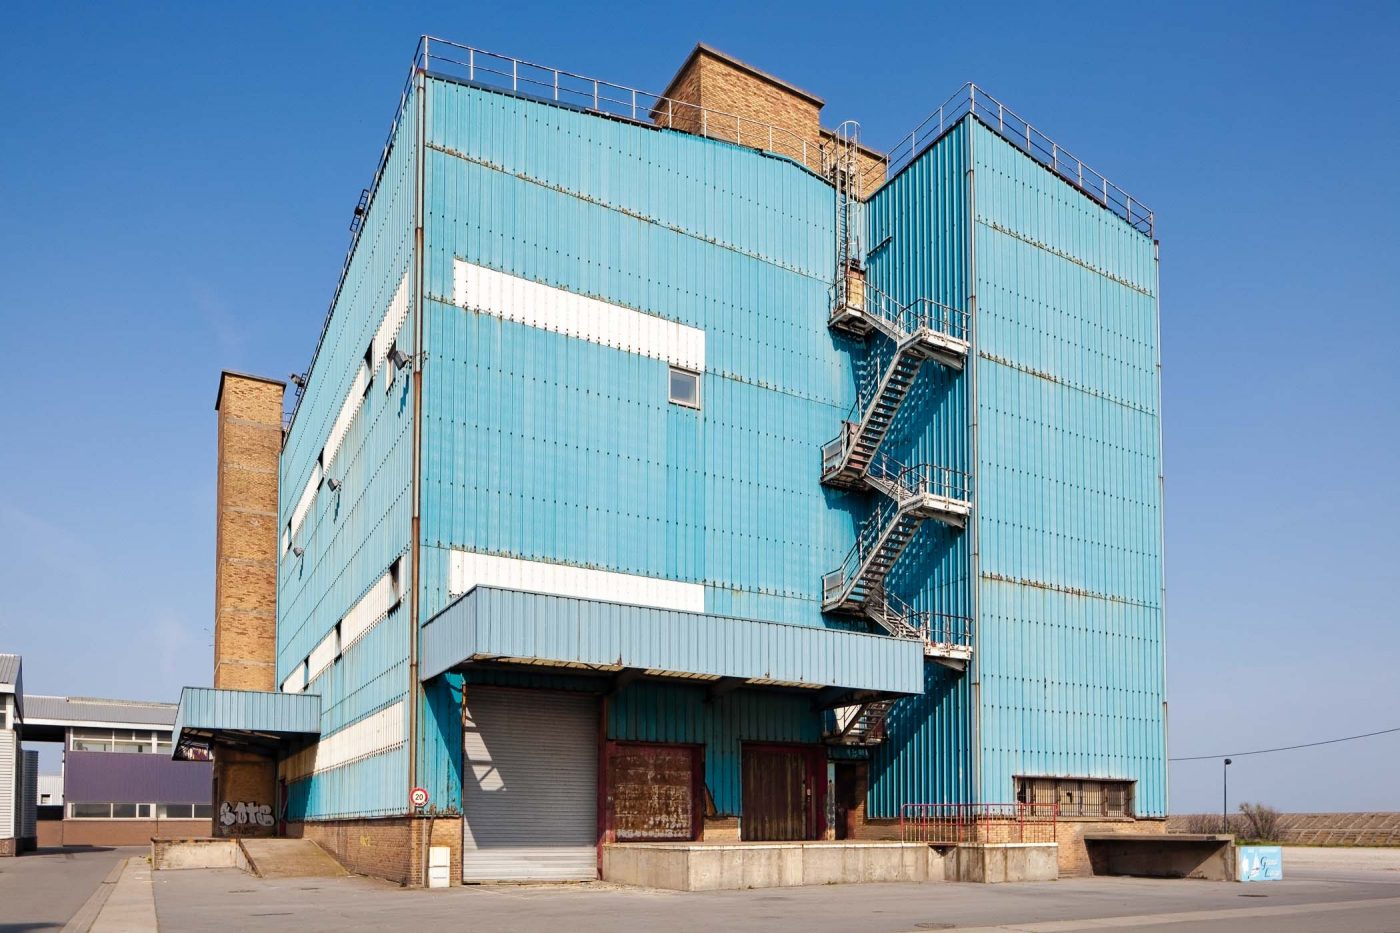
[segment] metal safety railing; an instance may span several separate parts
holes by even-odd
[[[906,803],[901,806],[900,815],[902,841],[936,844],[984,843],[1055,842],[1059,811],[1058,804],[1016,803],[977,803],[957,804],[935,803]]]
[[[972,622],[971,617],[915,609],[904,601],[881,590],[881,612],[898,620],[901,624],[918,633],[927,644],[955,647],[967,647],[971,646]]]
[[[1123,219],[1136,230],[1149,236],[1155,236],[1155,213],[1145,205],[1078,158],[994,97],[969,81],[932,112],[866,172],[866,181],[882,182],[895,175],[966,116],[970,114],[1060,177]]]
[[[433,73],[530,96],[624,120],[680,130],[718,140],[786,156],[818,172],[824,172],[827,152],[819,143],[783,127],[599,79],[433,37],[423,37],[419,50],[423,68]]]
[[[902,501],[909,496],[930,495],[961,501],[970,501],[972,481],[971,475],[963,471],[935,464],[921,463],[907,466],[887,454],[878,453],[872,460],[867,470],[867,475],[881,485],[882,492],[895,493],[892,497]]]

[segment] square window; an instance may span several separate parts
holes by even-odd
[[[193,817],[199,819],[208,819],[213,817],[214,809],[211,803],[204,805],[193,805]]]
[[[700,395],[700,377],[698,373],[671,366],[669,373],[669,402],[697,409],[701,408]]]
[[[137,817],[146,819],[150,818],[152,805],[150,804],[137,804]]]
[[[112,806],[112,818],[135,818],[137,815],[137,804],[115,803]]]

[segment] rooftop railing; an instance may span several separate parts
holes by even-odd
[[[867,170],[863,186],[893,177],[969,113],[1044,166],[1123,219],[1136,230],[1148,236],[1155,236],[1155,217],[1153,211],[1071,153],[983,89],[970,82],[965,84],[912,130],[878,162]]]
[[[817,172],[824,171],[824,150],[817,141],[808,139],[790,129],[591,77],[433,37],[423,37],[419,51],[424,68],[434,73],[558,103],[598,114],[649,125],[675,129],[785,156]]]

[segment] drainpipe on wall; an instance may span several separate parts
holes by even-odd
[[[968,122],[965,147],[966,210],[967,218],[969,344],[967,369],[969,380],[969,471],[973,477],[973,507],[970,525],[971,631],[972,656],[969,661],[971,716],[971,801],[988,799],[981,786],[982,770],[980,655],[980,494],[982,478],[979,467],[978,386],[978,339],[976,238],[975,155],[974,141],[976,120]]]
[[[408,786],[404,791],[404,802],[408,803],[410,791],[417,786],[421,692],[418,674],[421,601],[421,541],[423,370],[426,361],[423,305],[425,136],[426,104],[426,78],[428,39],[422,38],[424,58],[415,78],[417,120],[415,134],[414,301],[413,307],[416,359],[412,374],[413,394],[413,412],[411,568],[409,630],[409,699]],[[425,872],[427,860],[425,849],[418,853]]]

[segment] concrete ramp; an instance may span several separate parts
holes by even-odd
[[[252,872],[260,878],[335,877],[349,874],[335,859],[315,842],[308,839],[261,839],[247,838],[239,841]]]

